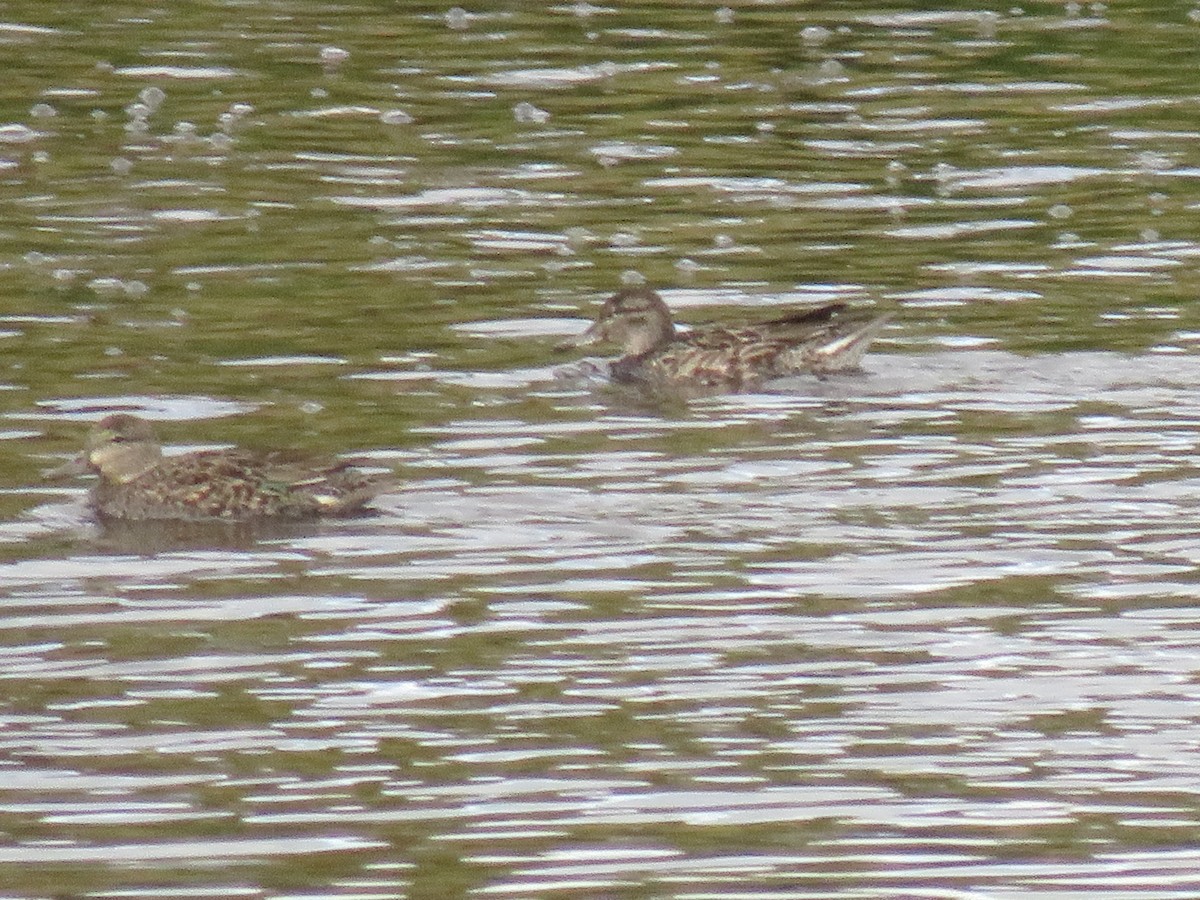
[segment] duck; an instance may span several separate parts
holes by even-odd
[[[361,513],[368,502],[394,485],[390,478],[366,474],[342,460],[305,460],[283,452],[257,452],[239,449],[218,449],[165,457],[149,421],[128,413],[116,413],[103,418],[90,429],[83,452],[50,475],[95,473],[100,478],[89,494],[89,505],[101,520],[138,521],[235,522],[274,520],[297,520],[349,516]]]
[[[609,374],[613,382],[650,387],[697,387],[735,391],[754,389],[770,379],[804,373],[817,375],[856,370],[869,344],[892,318],[891,313],[867,317],[849,313],[847,303],[835,302],[759,323],[739,326],[706,325],[683,332],[677,331],[669,308],[657,291],[644,285],[622,289],[605,301],[595,322],[583,333],[557,346],[561,349],[604,343],[619,346],[622,355],[609,363]]]

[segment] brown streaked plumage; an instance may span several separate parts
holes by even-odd
[[[668,308],[657,292],[644,286],[621,290],[604,303],[595,323],[580,336],[559,346],[582,346],[600,342],[619,345],[623,355],[609,365],[613,381],[654,386],[693,386],[729,390],[751,389],[772,378],[803,373],[822,374],[856,368],[871,341],[891,318],[890,313],[870,318],[848,315],[845,303],[834,303],[790,314],[774,320],[739,327],[703,326],[681,334],[676,331]]]
[[[182,521],[245,521],[271,519],[307,519],[326,516],[348,516],[359,512],[369,500],[393,486],[390,478],[367,475],[343,460],[306,461],[278,452],[263,453],[234,449],[204,451],[164,458],[149,422],[130,414],[113,414],[99,421],[89,433],[83,453],[58,471],[79,473],[89,471],[101,476],[90,496],[90,504],[100,518],[135,521],[169,520]]]

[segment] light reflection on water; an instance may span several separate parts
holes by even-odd
[[[1190,464],[1200,370],[1186,358],[1087,353],[1034,357],[971,350],[871,357],[864,376],[784,382],[781,393],[709,398],[675,416],[626,408],[621,394],[549,391],[536,418],[465,419],[426,429],[428,447],[405,458],[410,477],[373,518],[254,536],[223,551],[181,540],[152,555],[105,552],[113,534],[81,539],[69,555],[4,564],[2,632],[24,637],[0,658],[0,674],[15,696],[60,688],[64,697],[30,714],[7,713],[0,745],[9,761],[0,811],[143,866],[358,852],[381,861],[394,855],[394,829],[462,849],[463,866],[493,870],[483,893],[522,896],[533,890],[590,895],[638,882],[737,897],[747,878],[763,890],[805,891],[852,883],[864,896],[933,895],[979,881],[1053,897],[1151,879],[1164,897],[1185,897],[1194,855],[1118,854],[1095,866],[1060,860],[1002,862],[1002,857],[1092,820],[1190,834],[1194,737],[1193,647],[1195,546],[1177,531],[1196,487]],[[100,854],[32,840],[2,850],[0,864],[82,863]],[[723,835],[718,844],[755,846],[748,855],[676,846],[669,836],[697,829]],[[495,388],[498,407],[527,408],[533,385]],[[121,843],[120,833],[166,825],[179,840]],[[197,829],[228,822],[245,835],[234,842],[201,838]],[[804,852],[776,847],[765,829],[795,828]],[[962,416],[990,416],[986,433],[957,433]],[[201,800],[207,790],[238,797],[236,810]],[[614,837],[631,829],[648,837],[632,846]],[[316,770],[288,764],[315,755]]]
[[[488,12],[340,4],[335,13],[287,3],[240,6],[237,23],[215,23],[203,8],[110,4],[85,22],[65,6],[9,3],[0,37],[24,59],[1,90],[11,112],[0,128],[7,209],[3,296],[5,519],[0,526],[0,881],[12,896],[643,896],[1190,898],[1196,895],[1195,565],[1196,399],[1194,88],[1177,51],[1194,40],[1195,16],[1145,7],[880,11],[772,4],[713,10],[570,5]],[[37,474],[77,448],[87,423],[117,407],[165,420],[172,451],[212,443],[284,443],[364,457],[403,476],[372,517],[305,527],[101,529],[85,516],[82,485],[44,485]],[[835,298],[899,313],[859,376],[787,379],[764,393],[663,402],[604,389],[595,363],[552,354],[632,267],[660,288],[683,323],[738,319]]]

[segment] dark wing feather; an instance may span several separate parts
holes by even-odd
[[[699,327],[680,336],[678,340],[693,346],[709,349],[730,348],[750,343],[780,341],[794,344],[818,340],[830,329],[844,327],[835,317],[847,308],[845,303],[833,303],[812,309],[789,314],[779,318],[759,323],[733,327],[716,325]]]
[[[762,323],[762,327],[768,329],[783,329],[802,328],[820,325],[827,323],[847,309],[847,304],[840,302],[835,302],[811,309],[792,313],[779,318]]]

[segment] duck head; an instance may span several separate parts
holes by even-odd
[[[605,343],[618,345],[625,356],[637,356],[648,352],[672,340],[675,332],[669,309],[656,291],[646,287],[631,287],[620,291],[605,301],[595,322],[582,334],[559,345],[559,349]]]
[[[115,414],[106,417],[94,425],[88,435],[83,452],[63,465],[47,473],[47,477],[95,472],[108,482],[122,484],[133,480],[151,469],[162,460],[161,449],[150,424],[145,420],[129,414]]]

